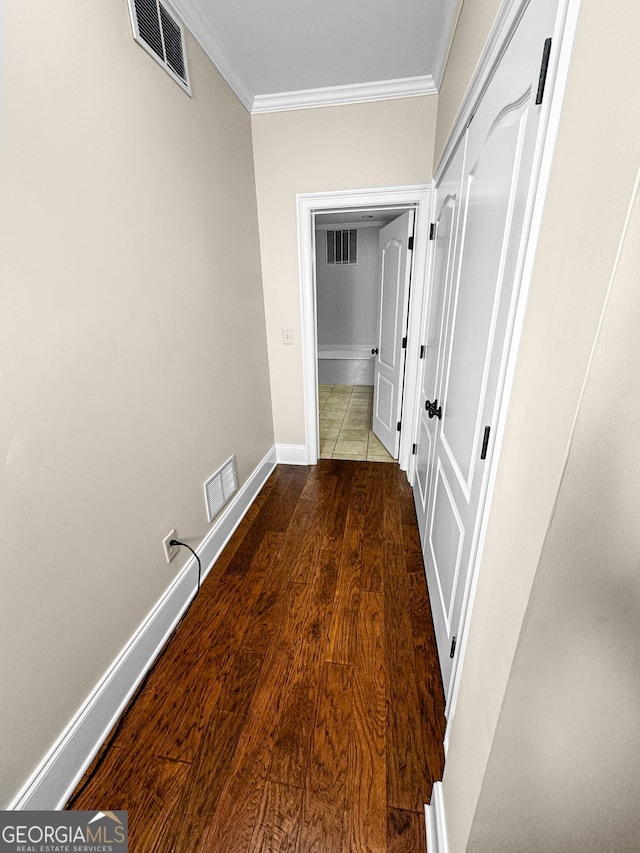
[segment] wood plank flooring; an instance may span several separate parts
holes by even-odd
[[[235,533],[144,686],[70,800],[70,809],[129,809],[130,853],[331,853],[426,852],[423,806],[443,769],[444,702],[411,491],[402,472],[391,464],[322,460],[314,467],[278,466]]]

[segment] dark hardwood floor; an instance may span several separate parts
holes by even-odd
[[[193,853],[204,850],[222,853],[338,853],[374,851],[426,851],[423,805],[443,770],[444,703],[411,491],[403,474],[392,464],[323,460],[315,467],[278,466],[204,583],[200,593],[111,740],[97,758],[68,805],[75,809],[129,809],[130,852]]]

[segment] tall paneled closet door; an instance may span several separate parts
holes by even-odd
[[[492,430],[497,419],[519,288],[528,217],[535,191],[535,154],[542,141],[541,108],[536,102],[545,40],[553,33],[557,0],[531,0],[511,35],[466,128],[450,152],[435,193],[435,244],[433,250],[429,305],[424,325],[425,351],[415,485],[416,502],[442,672],[446,689],[450,682],[463,611],[468,594],[469,572],[475,558],[492,448]]]

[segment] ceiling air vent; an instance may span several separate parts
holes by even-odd
[[[224,505],[237,490],[237,478],[236,471],[235,456],[233,456],[205,482],[204,487],[208,519],[211,522],[220,511]]]
[[[134,38],[169,74],[189,95],[191,94],[185,48],[184,27],[170,5],[163,0],[128,0],[132,24]]]
[[[344,264],[357,264],[357,229],[342,229],[340,230],[327,230],[326,236],[327,240],[327,265]]]

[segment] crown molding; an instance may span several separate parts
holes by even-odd
[[[247,110],[251,113],[254,100],[254,94],[251,86],[235,64],[222,44],[191,0],[171,0],[172,4],[186,26]]]
[[[438,89],[431,75],[348,85],[344,85],[262,95],[255,95],[252,87],[232,59],[206,20],[192,0],[170,0],[172,4],[186,26],[247,110],[252,114],[309,108],[435,94]]]
[[[257,95],[254,99],[251,111],[253,114],[310,108],[425,95],[437,94],[437,88],[431,75],[348,85],[343,85],[264,95]]]

